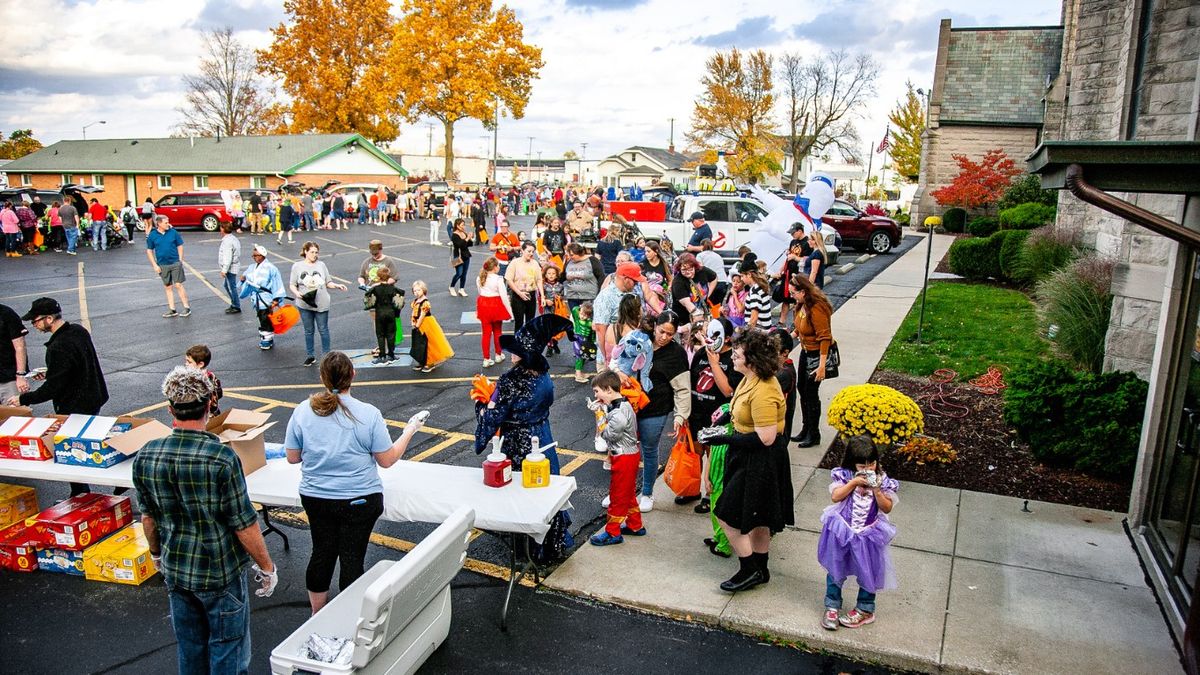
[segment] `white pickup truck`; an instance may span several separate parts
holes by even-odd
[[[681,251],[691,237],[692,229],[689,217],[693,212],[701,212],[712,231],[715,250],[726,260],[737,259],[737,249],[749,241],[757,223],[767,216],[767,210],[755,198],[733,194],[700,194],[678,195],[668,206],[665,222],[638,222],[639,231],[650,240],[667,236],[674,245],[676,251]],[[840,238],[837,231],[823,223],[821,231],[825,241],[831,264],[836,262],[840,250],[838,244]]]

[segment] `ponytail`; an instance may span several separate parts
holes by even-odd
[[[334,351],[326,354],[320,364],[320,376],[327,391],[311,395],[309,399],[310,405],[314,413],[321,417],[328,417],[339,409],[353,422],[358,422],[346,405],[341,400],[339,394],[347,392],[352,383],[354,371],[353,366],[349,358],[342,352]]]

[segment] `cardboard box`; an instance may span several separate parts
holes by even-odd
[[[10,416],[0,424],[0,456],[11,459],[32,460],[41,461],[53,458],[54,436],[64,417],[38,417]]]
[[[62,424],[54,437],[54,459],[56,463],[101,468],[105,468],[130,458],[148,442],[171,435],[171,429],[158,421],[146,418],[124,417],[112,417],[72,414]]]
[[[39,511],[35,487],[31,487],[0,483],[0,530],[4,529],[14,523],[23,522],[26,518],[36,515]]]
[[[214,418],[210,419],[206,427],[208,431],[218,436],[222,442],[230,446],[240,458],[244,475],[249,475],[266,464],[263,433],[275,423],[270,421],[270,414],[236,409],[231,409]]]
[[[91,493],[85,493],[66,500],[25,521],[35,533],[37,545],[44,548],[57,548],[76,551],[84,549],[132,522],[132,512],[129,498]]]
[[[39,571],[73,575],[78,576],[84,576],[84,551],[71,551],[55,548],[46,548],[36,550],[36,564]]]
[[[157,572],[149,552],[149,547],[140,523],[125,528],[101,542],[87,549],[83,554],[83,567],[85,577],[90,580],[133,585],[139,585]]]
[[[34,572],[38,567],[34,534],[24,522],[18,522],[0,531],[0,569],[4,569],[17,572]]]

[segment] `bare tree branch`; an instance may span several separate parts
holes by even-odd
[[[183,119],[174,129],[182,135],[213,136],[219,134],[229,136],[268,133],[279,130],[283,125],[280,113],[281,107],[272,103],[272,98],[263,88],[256,70],[255,53],[234,38],[232,28],[227,27],[204,34],[205,55],[201,60],[198,73],[182,77],[187,89],[183,105],[176,109]]]

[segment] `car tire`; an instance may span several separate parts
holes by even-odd
[[[217,217],[211,214],[204,216],[201,221],[201,227],[207,232],[216,232],[219,228],[219,222]]]
[[[878,230],[870,236],[868,248],[873,254],[886,254],[891,250],[892,246],[891,238],[886,231]]]

